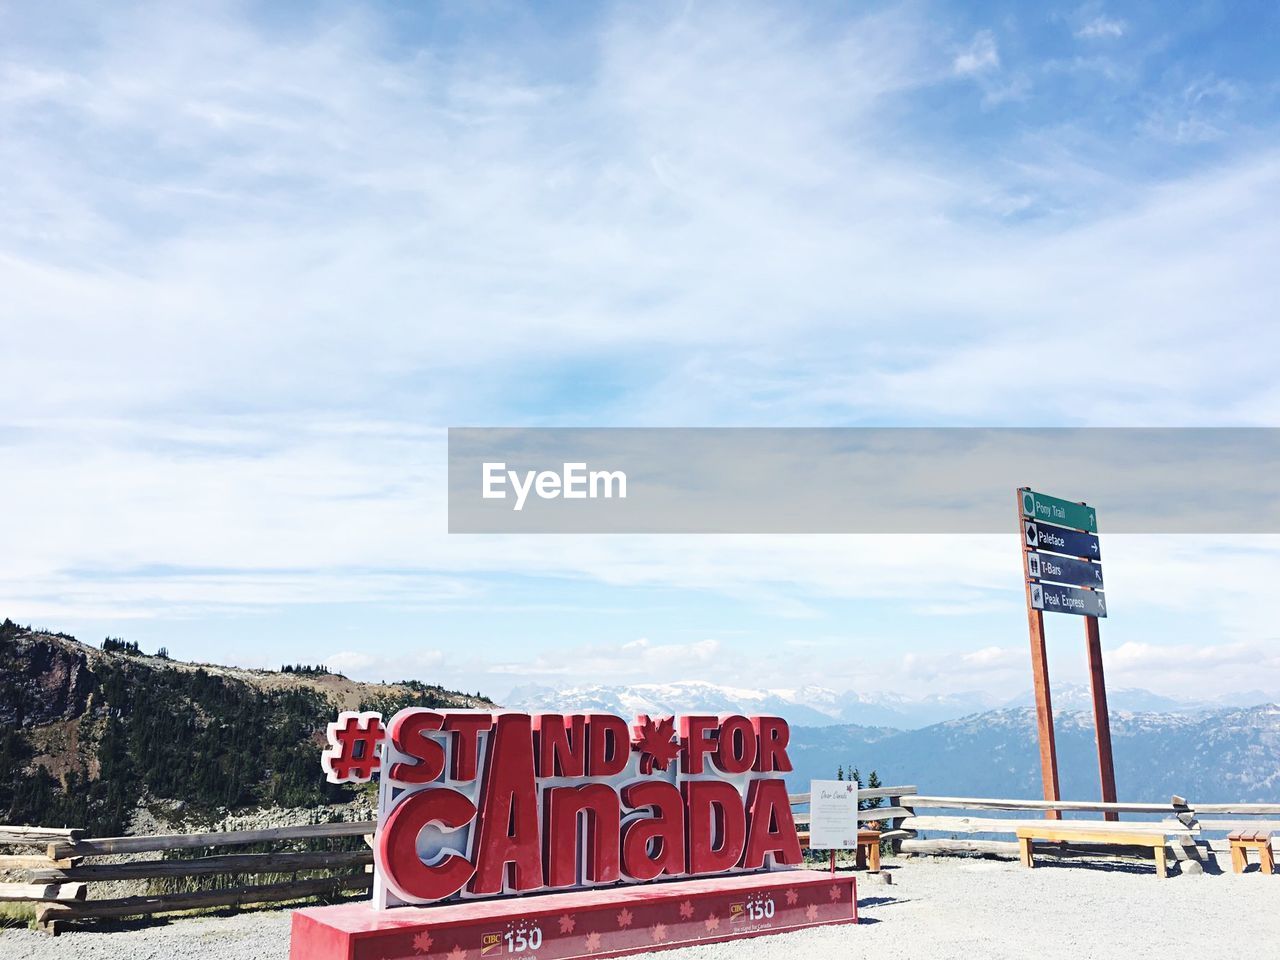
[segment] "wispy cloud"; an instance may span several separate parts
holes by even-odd
[[[1223,61],[1123,73],[1104,99],[1075,74],[1043,66],[1076,51],[1028,49],[1018,29],[976,32],[944,8],[833,18],[722,6],[609,8],[550,28],[522,7],[447,12],[448,31],[397,20],[387,9],[349,5],[341,13],[266,22],[245,7],[86,9],[53,34],[9,10],[0,44],[0,316],[7,364],[0,380],[0,496],[6,508],[0,614],[57,623],[162,620],[179,638],[192,619],[326,605],[468,612],[478,624],[512,604],[504,578],[546,578],[551,606],[582,585],[636,592],[628,617],[649,618],[646,590],[738,598],[784,636],[824,632],[833,603],[913,611],[921,633],[958,633],[1018,613],[1007,544],[975,545],[955,576],[928,572],[929,545],[837,541],[451,538],[444,534],[443,427],[475,422],[697,425],[900,423],[1271,424],[1280,412],[1275,376],[1280,146],[1263,97],[1227,95],[1247,88]],[[533,628],[548,651],[585,650],[600,634],[567,618]],[[931,619],[918,595],[921,579],[954,584],[972,615]],[[723,633],[680,634],[637,622],[655,671],[670,648]],[[495,621],[491,662],[520,664],[525,625]],[[1037,375],[1028,360],[1048,337],[1072,361],[1067,372]],[[1212,612],[1233,642],[1262,627],[1217,603]],[[1264,609],[1270,586],[1250,577],[1236,607]],[[364,656],[393,658],[409,628],[398,626]],[[273,635],[313,639],[291,612]],[[364,649],[331,634],[327,651]],[[1126,595],[1162,602],[1136,581]]]
[[[1118,38],[1125,34],[1127,25],[1123,20],[1111,18],[1105,15],[1098,15],[1089,19],[1075,31],[1075,37],[1083,39],[1099,39]]]
[[[954,57],[953,68],[956,74],[966,76],[1000,68],[1000,59],[996,40],[992,31],[984,30],[977,33],[969,45]]]

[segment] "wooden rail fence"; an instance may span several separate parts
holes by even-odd
[[[365,891],[371,889],[373,856],[367,840],[376,828],[373,820],[250,830],[107,838],[85,838],[82,831],[0,826],[0,846],[43,849],[43,855],[33,851],[0,856],[0,871],[24,874],[24,882],[0,883],[0,901],[33,902],[38,928],[56,935],[71,921],[142,916],[205,908],[232,907]],[[133,881],[172,881],[223,876],[247,877],[288,874],[290,878],[211,889],[184,890],[137,895],[88,897],[89,885]],[[283,850],[263,852],[208,854],[177,859],[153,858],[90,864],[90,859],[128,855],[345,838],[366,837],[365,847],[357,850]]]
[[[1122,821],[1088,821],[1092,831],[1119,833],[1136,829],[1158,830],[1169,836],[1169,846],[1186,872],[1201,872],[1211,859],[1220,868],[1217,858],[1230,853],[1225,834],[1235,829],[1280,830],[1280,822],[1257,818],[1280,816],[1280,804],[1193,804],[1176,795],[1166,803],[1110,803],[1091,801],[1055,801],[915,795],[902,796],[897,802],[910,813],[897,824],[903,835],[896,848],[907,854],[989,854],[1014,858],[1018,856],[1018,841],[992,838],[1013,835],[1018,827],[1026,824],[1028,818],[1052,810],[1067,814],[1099,814],[1111,812],[1127,817]],[[1114,849],[1065,846],[1047,852],[1067,856],[1114,853]],[[993,811],[1020,815],[1009,817],[989,816]],[[1131,819],[1135,815],[1154,815],[1161,818]]]
[[[23,852],[0,855],[0,872],[23,875],[22,882],[0,883],[0,900],[34,903],[38,927],[55,935],[71,921],[144,916],[196,909],[278,902],[367,891],[372,884],[370,839],[376,826],[372,820],[252,830],[87,839],[81,830],[0,826],[0,847],[21,848]],[[1088,822],[1093,830],[1121,832],[1138,828],[1157,829],[1169,836],[1171,849],[1185,871],[1198,872],[1210,859],[1229,855],[1226,833],[1238,829],[1272,830],[1280,846],[1280,804],[1192,804],[1176,795],[1168,803],[1116,803],[977,798],[923,795],[912,785],[860,790],[860,798],[888,803],[859,813],[859,824],[879,823],[882,839],[895,852],[926,855],[985,854],[1017,858],[1019,845],[1009,837],[1031,817],[1053,810],[1068,814],[1097,814],[1112,812],[1127,817],[1157,815],[1160,819]],[[177,881],[220,876],[248,877],[287,874],[288,879],[214,889],[89,897],[91,885],[133,881]],[[90,863],[95,858],[341,838],[365,837],[365,848],[354,850],[286,850],[238,853],[212,853],[181,859],[156,858]],[[1044,852],[1075,856],[1115,850],[1065,846]],[[792,794],[792,806],[807,806],[809,794]],[[795,816],[799,825],[809,822],[803,809]]]
[[[921,795],[916,786],[893,786],[860,791],[860,798],[888,800],[888,805],[859,812],[859,823],[881,822],[882,838],[894,852],[923,855],[956,855],[985,854],[1017,859],[1018,847],[1014,832],[1031,817],[1053,810],[1068,814],[1100,814],[1112,811],[1127,818],[1122,821],[1089,821],[1091,829],[1119,834],[1136,828],[1158,829],[1169,837],[1174,856],[1188,873],[1203,870],[1209,859],[1229,856],[1228,832],[1238,829],[1270,830],[1278,833],[1274,844],[1280,851],[1280,804],[1251,803],[1191,805],[1185,798],[1175,796],[1167,803],[1110,803],[1094,801],[1052,801]],[[1045,852],[1069,856],[1116,852],[1113,848],[1063,847]],[[791,795],[792,805],[807,804],[809,794]],[[1161,815],[1159,819],[1130,819],[1136,815]],[[798,823],[807,823],[807,813],[796,814]],[[1001,813],[1015,814],[1005,817],[990,815]]]

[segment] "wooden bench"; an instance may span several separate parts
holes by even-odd
[[[1254,849],[1258,850],[1261,873],[1269,875],[1274,872],[1274,856],[1271,845],[1272,835],[1270,831],[1260,831],[1238,830],[1228,836],[1233,872],[1243,874],[1248,862],[1247,850]]]
[[[1079,825],[1048,821],[1016,827],[1021,864],[1029,868],[1034,867],[1033,854],[1033,842],[1039,841],[1060,843],[1150,847],[1154,852],[1156,872],[1159,877],[1167,877],[1167,835],[1162,832],[1137,830],[1127,831],[1111,829],[1095,829],[1086,824]]]
[[[881,869],[880,842],[880,832],[875,830],[869,830],[859,829],[857,838],[856,869],[866,869],[873,873],[878,873]],[[810,834],[806,831],[799,831],[798,836],[802,847],[809,847]]]

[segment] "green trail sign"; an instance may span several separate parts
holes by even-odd
[[[1086,531],[1093,533],[1097,532],[1096,512],[1094,508],[1070,501],[1023,489],[1020,493],[1023,516],[1036,520]]]

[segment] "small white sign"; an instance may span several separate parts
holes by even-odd
[[[855,781],[813,780],[811,784],[810,821],[810,835],[809,848],[817,850],[838,850],[853,849],[857,848],[858,822],[858,787]]]

